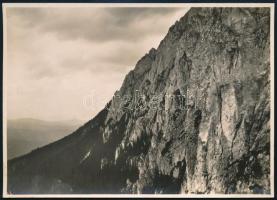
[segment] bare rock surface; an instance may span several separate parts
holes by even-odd
[[[152,49],[138,61],[134,69],[128,73],[121,88],[116,92],[113,98],[97,116],[70,135],[60,140],[19,158],[8,161],[8,192],[13,193],[165,193],[270,193],[270,127],[269,122],[270,116],[269,41],[269,8],[191,8],[189,12],[171,27],[157,49]]]

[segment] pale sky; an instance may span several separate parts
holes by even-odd
[[[115,91],[119,89],[126,74],[135,66],[136,62],[152,48],[156,48],[167,33],[169,28],[187,12],[188,8],[97,8],[93,7],[73,8],[60,7],[22,8],[10,8],[6,9],[7,17],[7,65],[7,119],[22,118],[35,118],[45,120],[67,120],[76,119],[86,121],[94,117],[106,104],[112,97]]]

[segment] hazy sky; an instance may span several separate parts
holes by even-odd
[[[98,113],[112,97],[115,91],[120,87],[127,72],[135,67],[136,62],[152,48],[156,48],[165,35],[172,24],[187,12],[187,8],[100,8],[90,7],[83,8],[50,7],[46,8],[7,8],[7,90],[8,118],[35,118],[47,120],[67,120],[71,119],[88,120]]]

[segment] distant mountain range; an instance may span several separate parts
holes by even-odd
[[[25,154],[39,147],[41,147],[52,142],[62,138],[77,129],[82,122],[77,120],[53,121],[46,121],[37,119],[27,118],[19,119],[8,120],[7,125],[7,137],[8,159],[14,158]]]

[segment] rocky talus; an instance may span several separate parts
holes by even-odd
[[[185,15],[171,27],[157,49],[152,49],[138,61],[134,69],[128,73],[121,87],[103,110],[94,118],[67,137],[8,162],[8,193],[80,193],[84,194],[99,193],[195,193],[199,194],[214,193],[270,193],[270,73],[269,49],[270,39],[270,13],[269,8],[191,8]]]

